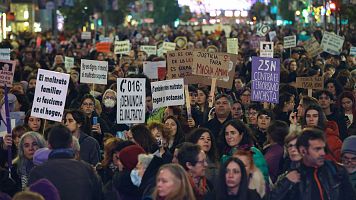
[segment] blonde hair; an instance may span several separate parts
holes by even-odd
[[[33,192],[29,191],[24,191],[20,192],[15,195],[12,200],[45,200],[43,196],[42,196],[38,193]]]
[[[188,175],[186,171],[185,171],[183,167],[177,164],[166,164],[162,166],[161,166],[157,174],[156,180],[158,180],[159,172],[163,170],[167,170],[172,173],[175,178],[174,182],[176,182],[176,190],[169,194],[163,199],[168,200],[194,200],[196,199],[191,185],[189,181]],[[154,200],[157,200],[161,198],[158,196],[157,187],[156,187],[152,195]]]

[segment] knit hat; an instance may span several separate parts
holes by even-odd
[[[48,157],[51,151],[50,149],[46,148],[42,148],[38,149],[34,154],[33,157],[33,161],[34,165],[40,165],[48,160]]]
[[[131,145],[127,147],[126,147],[121,150],[119,154],[120,160],[123,165],[125,169],[130,170],[130,171],[135,168],[138,162],[138,155],[141,154],[145,153],[144,149],[141,147],[137,145]]]
[[[48,180],[46,179],[40,179],[30,185],[29,190],[33,192],[39,193],[41,195],[46,199],[44,200],[60,200],[60,197],[58,189]]]
[[[354,135],[347,137],[343,142],[342,148],[341,150],[341,154],[348,153],[356,154],[356,135]]]

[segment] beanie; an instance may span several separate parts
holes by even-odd
[[[125,169],[130,170],[130,171],[135,168],[138,162],[138,155],[140,154],[144,154],[145,152],[143,148],[137,145],[131,145],[122,149],[119,154],[120,160],[123,165]]]
[[[60,197],[59,192],[57,189],[49,180],[45,179],[40,179],[38,180],[29,186],[29,189],[30,191],[38,193],[43,196],[45,200],[60,200]]]
[[[38,165],[37,166],[42,164],[48,160],[49,155],[51,151],[50,149],[46,148],[42,148],[38,149],[34,154],[33,157],[33,161],[34,165]]]
[[[356,135],[354,135],[347,137],[343,142],[342,148],[341,150],[341,154],[347,153],[351,153],[356,154]]]

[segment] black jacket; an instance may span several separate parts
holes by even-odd
[[[341,166],[330,161],[326,161],[322,167],[317,168],[317,175],[324,192],[325,200],[356,200],[356,195],[349,180],[348,175],[345,169]],[[301,173],[301,179],[299,183],[295,184],[287,179],[285,175],[280,177],[277,181],[272,190],[268,195],[268,200],[312,200],[312,182],[314,169],[309,168],[302,164],[297,170]]]

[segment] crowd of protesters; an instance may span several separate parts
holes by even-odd
[[[165,27],[112,30],[108,36],[131,41],[132,49],[128,55],[119,56],[112,53],[97,52],[92,42],[80,39],[80,33],[61,33],[56,41],[50,34],[12,36],[1,43],[1,48],[11,48],[11,60],[16,61],[14,83],[8,94],[10,113],[22,112],[26,113],[20,123],[1,139],[0,154],[0,199],[72,200],[83,199],[131,200],[140,199],[168,200],[173,199],[192,200],[196,199],[277,200],[356,200],[356,58],[350,54],[350,46],[356,46],[355,29],[349,29],[339,34],[345,37],[345,41],[340,55],[332,55],[325,52],[312,58],[303,47],[303,36],[314,36],[320,44],[323,33],[321,28],[316,27],[298,31],[290,27],[272,27],[277,34],[274,40],[274,57],[281,60],[279,104],[265,104],[251,101],[251,56],[258,56],[258,49],[251,48],[250,37],[256,33],[247,26],[233,26],[229,35],[222,30],[204,34],[200,28],[188,26],[175,28]],[[214,96],[210,96],[210,86],[197,84],[189,85],[191,116],[187,115],[186,106],[175,106],[153,109],[150,83],[158,80],[150,80],[143,73],[143,61],[165,61],[165,54],[159,57],[140,50],[140,45],[155,45],[164,41],[174,42],[177,36],[185,36],[188,40],[186,49],[204,49],[213,44],[219,52],[226,52],[226,37],[237,37],[239,42],[238,59],[232,89],[218,88]],[[62,123],[56,123],[31,116],[31,108],[34,96],[38,68],[71,74],[69,84]],[[117,78],[146,78],[146,124],[117,124]],[[93,88],[87,84],[80,83],[80,59],[107,61],[109,66],[107,85],[97,85]],[[310,97],[305,89],[296,88],[296,77],[319,76],[324,79],[324,90],[314,90]],[[298,46],[289,50],[283,48],[283,36],[297,35]],[[74,57],[76,67],[65,69],[64,56]],[[215,103],[210,108],[209,101],[213,99]],[[4,100],[4,87],[0,94]],[[270,40],[267,33],[265,40]],[[93,124],[93,117],[98,122]],[[99,31],[95,37],[99,39]],[[1,123],[5,122],[2,116]]]

